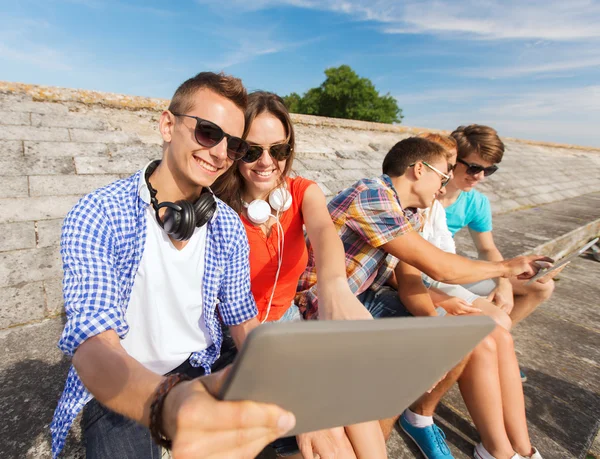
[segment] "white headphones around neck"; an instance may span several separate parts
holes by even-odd
[[[292,197],[285,186],[274,189],[269,195],[268,202],[261,199],[254,199],[251,203],[241,202],[247,211],[248,219],[255,224],[261,224],[267,222],[271,216],[275,218],[278,238],[278,266],[266,314],[261,323],[264,323],[268,319],[274,294],[282,265],[284,244],[285,241],[283,228],[279,220],[280,213],[284,212],[290,208],[292,203]],[[276,214],[271,213],[272,208]]]
[[[292,201],[292,196],[286,188],[280,187],[273,190],[269,195],[268,202],[261,199],[256,199],[249,203],[249,204],[243,201],[243,206],[246,208],[248,217],[251,222],[257,224],[262,224],[268,221],[271,216],[277,218],[278,214],[287,210],[291,207]],[[275,211],[276,215],[272,215],[271,208]]]

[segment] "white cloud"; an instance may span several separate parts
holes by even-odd
[[[495,67],[479,68],[461,69],[453,73],[463,76],[471,77],[498,78],[508,78],[539,74],[556,74],[591,68],[600,67],[600,55],[594,57],[570,59],[568,60],[559,60],[552,62],[546,62],[534,64]]]
[[[356,19],[380,22],[384,24],[382,30],[387,33],[459,34],[486,39],[535,39],[564,41],[591,38],[600,38],[600,4],[592,0],[536,0],[524,2],[520,0],[490,0],[483,2],[476,0],[409,0],[401,2],[397,0],[260,0],[253,2],[234,0],[235,6],[246,9],[257,10],[284,5],[337,12],[349,15]],[[196,0],[200,3],[207,4],[209,0]]]
[[[444,129],[451,130],[462,124],[480,123],[492,126],[504,136],[534,140],[542,140],[581,145],[600,146],[600,141],[597,134],[597,127],[600,123],[600,85],[593,85],[580,88],[575,87],[559,90],[489,92],[467,88],[460,88],[446,91],[430,90],[406,99],[397,98],[404,111],[405,118],[402,122],[408,126]]]

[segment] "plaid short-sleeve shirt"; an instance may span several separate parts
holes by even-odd
[[[346,261],[346,272],[350,288],[357,295],[369,288],[378,289],[388,280],[397,263],[396,259],[383,250],[381,246],[406,233],[420,228],[420,217],[415,209],[403,209],[390,178],[385,174],[377,178],[360,180],[349,188],[341,192],[329,202],[328,209],[337,231],[344,245]],[[309,258],[307,268],[299,280],[296,301],[306,318],[316,318],[318,314],[318,299],[316,293],[317,274],[314,254],[309,242]]]
[[[129,331],[125,315],[137,271],[143,254],[146,237],[146,209],[151,201],[142,170],[128,178],[117,181],[82,198],[69,213],[62,224],[61,251],[64,273],[63,292],[67,321],[58,345],[67,356],[72,356],[80,344],[94,336],[112,328],[122,339]],[[208,372],[220,353],[222,335],[219,314],[226,325],[236,325],[255,317],[257,310],[250,288],[248,240],[242,222],[233,210],[217,199],[217,212],[207,225],[207,234],[203,291],[203,309],[206,325],[213,343],[209,348],[191,354],[190,361],[193,366],[201,366]],[[76,416],[92,397],[79,378],[75,369],[71,366],[64,389],[51,424],[53,458],[57,457],[64,445],[67,434]]]

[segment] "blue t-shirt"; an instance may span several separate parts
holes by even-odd
[[[467,226],[471,229],[478,232],[488,232],[492,230],[492,216],[490,203],[488,198],[481,193],[475,190],[461,193],[455,202],[446,208],[447,225],[453,236],[461,229]]]

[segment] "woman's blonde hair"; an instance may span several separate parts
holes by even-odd
[[[458,146],[456,140],[452,137],[430,132],[426,132],[418,135],[418,137],[424,138],[437,144],[443,147],[446,152],[447,157],[445,158],[448,160],[458,153]]]

